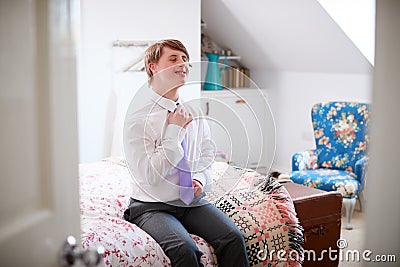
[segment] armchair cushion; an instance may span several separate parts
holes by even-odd
[[[312,120],[316,142],[316,148],[320,151],[318,159],[320,168],[343,170],[354,173],[356,162],[365,156],[367,148],[368,138],[367,129],[369,122],[369,117],[368,104],[348,102],[329,102],[327,103],[320,103],[313,106],[312,113]]]
[[[354,173],[341,170],[317,169],[315,170],[293,171],[290,178],[296,183],[306,185],[304,186],[312,187],[327,191],[337,191],[341,193],[344,198],[354,198],[359,192],[361,188],[361,184]]]
[[[316,150],[309,150],[305,151],[296,153],[292,156],[292,169],[293,171],[304,170],[310,170],[317,169],[318,167],[318,151]]]

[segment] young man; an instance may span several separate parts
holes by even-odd
[[[226,214],[204,200],[196,200],[196,197],[201,197],[204,190],[211,182],[209,170],[214,158],[214,152],[211,144],[209,127],[199,111],[190,105],[181,101],[178,90],[185,82],[189,71],[188,67],[189,55],[183,44],[177,40],[170,39],[157,42],[145,51],[145,66],[152,90],[149,102],[139,110],[126,116],[124,134],[124,146],[125,156],[136,185],[129,206],[124,215],[126,220],[137,225],[153,237],[162,248],[171,261],[173,267],[189,267],[202,266],[200,262],[201,253],[189,233],[200,236],[213,246],[220,267],[236,267],[249,266],[243,235]]]

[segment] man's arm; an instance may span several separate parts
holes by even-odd
[[[125,152],[125,156],[131,168],[136,179],[144,179],[149,185],[157,185],[163,180],[172,169],[176,167],[179,162],[183,157],[183,149],[181,144],[186,132],[186,127],[193,119],[191,114],[185,112],[179,107],[173,112],[169,112],[167,120],[168,124],[162,137],[161,144],[157,145],[156,137],[158,136],[149,125],[146,125],[145,120],[139,119],[133,119],[129,126],[126,136],[127,144],[123,147],[128,150]]]
[[[163,138],[162,136],[161,144],[157,146],[157,141],[154,133],[151,132],[151,129],[145,129],[145,123],[139,121],[134,121],[129,127],[127,132],[125,150],[125,156],[132,171],[133,175],[136,179],[145,180],[149,185],[158,185],[178,163],[183,157],[183,151],[181,145],[185,132],[185,129],[177,125],[172,124],[167,126]]]

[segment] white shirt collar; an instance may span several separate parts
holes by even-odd
[[[172,112],[175,110],[178,104],[182,104],[182,102],[180,96],[176,102],[162,96],[158,94],[153,90],[151,88],[151,100],[153,101],[163,108]]]

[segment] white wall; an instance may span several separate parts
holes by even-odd
[[[207,34],[217,43],[226,48],[230,48],[233,53],[241,56],[240,62],[252,71],[258,69],[281,71],[338,73],[369,73],[373,67],[352,41],[316,0],[246,0],[202,0],[202,17],[207,24]],[[373,17],[365,27],[369,29],[369,25],[373,22]],[[329,0],[334,3],[338,0]],[[358,16],[351,19],[357,20]]]
[[[151,1],[139,0],[82,0],[81,5],[81,18],[80,41],[78,63],[78,98],[80,162],[87,162],[99,160],[109,155],[111,142],[110,138],[111,133],[109,113],[113,111],[110,102],[113,88],[112,75],[112,43],[116,40],[157,40],[167,38],[173,38],[180,39],[188,48],[192,61],[200,60],[200,0],[187,1],[183,0],[155,0]],[[132,84],[132,88],[140,88],[145,81],[145,75],[142,83]],[[193,96],[200,96],[200,86],[197,90],[192,92]]]
[[[272,72],[264,70],[260,71],[252,71],[252,79],[262,88],[264,88],[269,100],[276,126],[276,151],[273,168],[283,171],[291,171],[291,158],[294,153],[308,149],[315,148],[315,145],[311,120],[311,108],[316,102],[337,100],[350,101],[370,102],[371,98],[371,76],[364,74],[342,74],[287,72]]]

